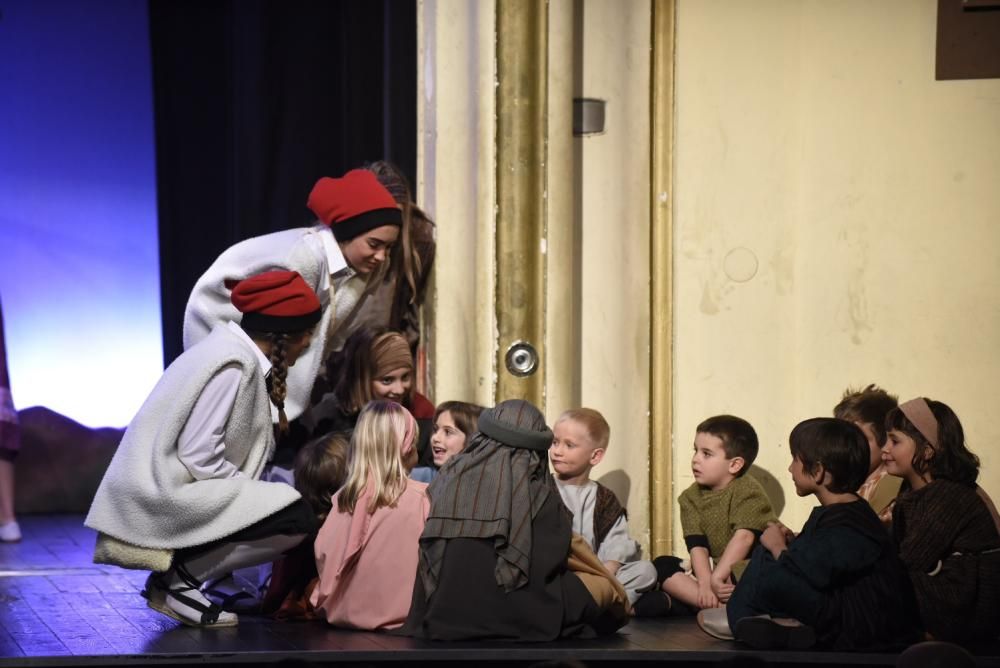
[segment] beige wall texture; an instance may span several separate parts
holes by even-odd
[[[650,4],[646,1],[588,0],[579,4],[582,43],[578,49],[581,70],[574,96],[606,100],[605,133],[576,139],[579,187],[580,273],[579,311],[581,404],[601,411],[611,426],[611,443],[603,461],[591,475],[612,489],[628,507],[630,533],[648,545],[649,531],[648,487],[649,483],[649,206]]]
[[[544,410],[551,424],[565,408],[586,404],[603,412],[612,427],[612,443],[605,461],[593,473],[627,501],[635,535],[648,540],[648,293],[649,83],[650,4],[645,0],[623,4],[614,0],[551,0],[548,5],[548,159],[546,167],[546,236],[541,252],[546,256],[545,307],[545,341],[541,351],[546,380]],[[434,400],[464,399],[492,405],[495,385],[495,192],[495,2],[475,0],[422,0],[419,4],[419,118],[418,201],[430,211],[438,226],[438,251],[432,295],[433,326],[429,360]],[[595,97],[608,101],[605,133],[575,140],[571,131],[572,97]]]
[[[677,12],[675,206],[675,481],[678,491],[690,484],[690,446],[697,422],[709,415],[731,411],[756,425],[762,445],[757,465],[783,507],[782,520],[796,528],[804,521],[815,500],[796,498],[788,477],[788,432],[801,419],[829,414],[845,388],[876,382],[905,400],[921,394],[950,404],[962,420],[970,448],[984,460],[980,482],[995,498],[1000,496],[1000,422],[996,417],[996,381],[1000,374],[1000,80],[934,81],[936,0],[876,1],[679,0]],[[675,547],[684,545],[676,530]]]

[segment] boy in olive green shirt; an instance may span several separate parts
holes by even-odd
[[[697,426],[692,464],[695,482],[678,497],[683,533],[690,555],[690,571],[678,557],[662,556],[654,560],[661,588],[671,598],[695,609],[714,608],[727,602],[757,540],[769,523],[777,520],[765,491],[755,479],[744,475],[755,459],[759,448],[756,432],[748,422],[735,416],[719,415],[706,420]]]

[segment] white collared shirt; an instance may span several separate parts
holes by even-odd
[[[224,457],[226,425],[233,407],[242,377],[242,371],[238,365],[230,364],[221,368],[208,382],[199,396],[178,439],[178,457],[196,480],[239,477],[244,475]],[[255,355],[265,378],[270,372],[271,364],[260,348],[237,323],[230,321],[225,324]]]

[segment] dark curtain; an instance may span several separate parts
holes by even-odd
[[[416,161],[416,0],[149,0],[153,72],[164,359],[167,365],[182,351],[182,323],[185,304],[195,281],[224,249],[245,238],[309,223],[313,218],[305,204],[310,189],[319,176],[336,176],[376,159],[392,159],[413,181]]]

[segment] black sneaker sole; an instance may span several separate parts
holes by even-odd
[[[811,627],[803,625],[792,626],[781,624],[767,617],[750,617],[739,620],[736,625],[735,632],[736,638],[756,649],[764,650],[769,649],[807,649],[813,647],[816,641],[815,631]]]

